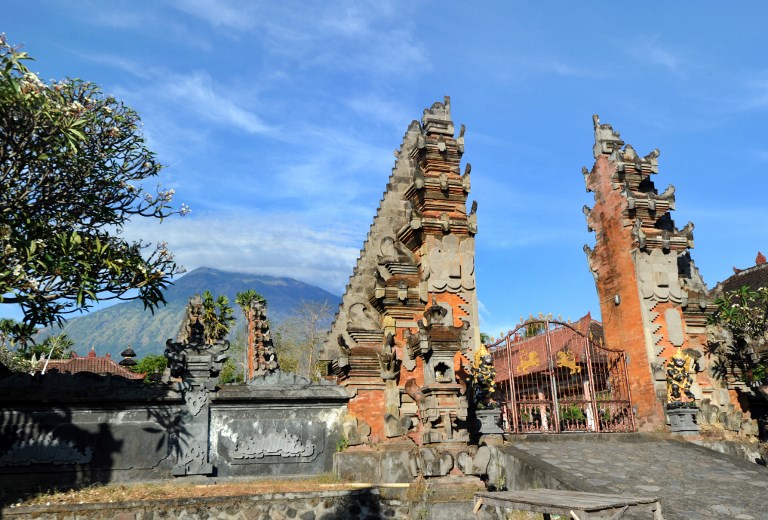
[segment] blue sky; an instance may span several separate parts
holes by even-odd
[[[754,1],[733,5],[712,1],[613,3],[602,2],[304,1],[259,2],[246,0],[60,1],[29,0],[4,6],[0,30],[38,60],[31,67],[45,79],[72,76],[94,81],[141,113],[148,142],[167,166],[160,180],[193,209],[189,216],[157,222],[133,222],[125,232],[131,237],[166,241],[187,270],[200,266],[294,277],[341,294],[373,217],[406,128],[426,107],[450,94],[454,121],[467,126],[465,161],[472,162],[472,194],[479,203],[476,270],[482,329],[495,336],[525,316],[542,312],[575,319],[589,311],[599,316],[599,305],[582,246],[595,244],[580,208],[593,200],[584,187],[581,166],[592,167],[592,113],[614,126],[641,156],[658,147],[661,151],[657,188],[676,185],[677,209],[672,215],[680,228],[690,220],[696,224],[693,257],[710,287],[732,274],[731,266],[751,267],[758,250],[768,251],[766,196],[768,88],[767,32],[768,3]],[[14,316],[13,310],[0,307],[0,316]]]

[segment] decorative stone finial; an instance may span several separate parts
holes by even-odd
[[[444,96],[444,102],[435,102],[430,109],[425,109],[422,119],[422,124],[424,131],[428,134],[433,134],[449,136],[453,137],[455,129],[451,119],[450,106],[450,96]]]
[[[595,139],[595,144],[593,150],[594,157],[597,159],[599,156],[604,154],[609,155],[620,149],[624,145],[624,141],[621,140],[619,132],[613,130],[611,124],[601,124],[598,115],[594,114],[593,120]]]

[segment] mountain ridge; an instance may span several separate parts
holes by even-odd
[[[238,292],[253,289],[267,300],[269,321],[278,324],[292,315],[302,301],[321,303],[327,301],[336,306],[342,298],[323,289],[292,278],[224,271],[208,267],[199,267],[174,281],[164,293],[167,304],[156,309],[154,313],[144,308],[143,303],[137,300],[117,304],[70,320],[63,330],[74,342],[74,350],[80,355],[84,355],[92,349],[100,356],[110,353],[116,359],[122,350],[131,345],[138,359],[150,354],[162,354],[167,339],[175,339],[189,298],[208,290],[216,296],[223,294],[227,297],[238,321],[232,328],[233,332],[242,326],[243,317],[240,308],[233,302]]]

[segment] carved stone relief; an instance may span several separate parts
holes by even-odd
[[[351,305],[349,313],[349,319],[347,323],[347,330],[379,330],[381,326],[377,313],[367,304],[362,302],[358,302]]]
[[[457,235],[449,234],[441,239],[431,236],[426,239],[434,244],[428,244],[429,252],[422,260],[423,273],[428,283],[427,288],[429,292],[439,292],[446,291],[455,293],[462,289],[471,290],[475,289],[474,274],[474,238],[469,237],[460,241]]]
[[[667,309],[664,314],[665,321],[667,326],[668,339],[675,347],[679,347],[683,345],[684,341],[684,335],[682,321],[680,313],[677,309]]]
[[[654,248],[649,254],[639,254],[636,258],[637,271],[640,284],[641,293],[644,299],[659,302],[671,301],[678,304],[682,301],[684,293],[678,278],[678,268],[677,255],[673,253],[666,253]]]
[[[309,457],[315,452],[316,444],[309,442],[302,443],[298,436],[290,434],[286,431],[279,432],[274,431],[265,435],[251,438],[242,443],[238,443],[232,453],[232,456],[236,459],[260,459],[266,456],[279,456],[284,458],[299,457]]]

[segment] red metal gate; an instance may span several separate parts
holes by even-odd
[[[505,337],[487,346],[493,355],[496,372],[497,396],[502,404],[505,431],[516,433],[605,432],[630,432],[635,431],[624,352],[607,349],[595,343],[590,337],[568,324],[550,320],[528,320]]]

